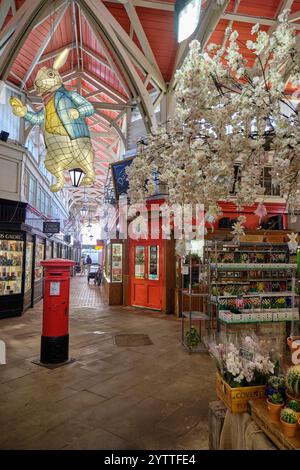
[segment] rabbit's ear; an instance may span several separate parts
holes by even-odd
[[[58,70],[63,67],[66,62],[67,58],[69,54],[70,50],[69,48],[66,48],[58,55],[54,62],[53,67],[54,70]]]

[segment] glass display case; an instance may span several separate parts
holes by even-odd
[[[25,286],[24,291],[25,293],[32,289],[32,274],[33,254],[33,242],[27,240],[26,245],[26,251],[25,272]]]
[[[38,238],[36,242],[35,262],[35,282],[37,282],[43,279],[43,268],[40,263],[44,258],[44,252],[45,248],[44,241],[40,241]]]
[[[111,240],[105,244],[105,248],[104,271],[103,283],[106,296],[107,296],[109,306],[110,305],[122,305],[123,301],[123,245],[121,241],[117,240]]]
[[[122,282],[122,244],[114,243],[112,246],[112,266],[111,270],[112,274],[111,279],[112,282]]]
[[[6,234],[5,239],[0,239],[0,296],[3,296],[17,294],[21,294],[22,290],[23,259],[24,242],[21,235]]]
[[[105,274],[107,279],[110,280],[111,268],[111,244],[107,244],[106,246],[105,257]]]

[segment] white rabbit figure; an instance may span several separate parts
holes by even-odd
[[[95,182],[94,159],[94,152],[90,137],[89,130],[84,118],[95,113],[91,103],[76,92],[66,90],[58,71],[65,63],[69,53],[69,49],[64,49],[56,59],[52,68],[42,67],[38,72],[34,84],[38,93],[42,95],[45,109],[34,113],[29,111],[18,98],[12,97],[10,101],[15,115],[23,117],[32,124],[40,124],[45,120],[45,141],[47,149],[45,164],[46,169],[57,178],[56,183],[49,188],[55,193],[63,188],[65,180],[64,171],[76,168],[80,168],[85,174],[81,185],[91,185]]]

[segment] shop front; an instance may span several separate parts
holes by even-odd
[[[45,259],[50,259],[62,250],[62,243],[57,239],[50,238],[37,229],[36,225],[31,227],[30,222],[40,220],[32,212],[30,207],[24,203],[0,199],[0,215],[1,219],[0,228],[0,318],[20,315],[27,309],[31,307],[43,297],[43,269],[40,263]],[[68,256],[68,247],[64,247],[64,253]]]
[[[104,271],[103,282],[105,290],[106,296],[108,300],[109,305],[123,305],[123,266],[124,258],[123,254],[124,250],[124,246],[123,241],[115,239],[116,240],[110,240],[106,243],[105,248],[105,254]]]
[[[130,243],[129,269],[130,275],[130,304],[133,306],[148,308],[161,311],[165,303],[165,296],[164,249],[162,240],[153,241],[149,240],[131,240]]]

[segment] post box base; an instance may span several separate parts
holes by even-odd
[[[39,359],[35,360],[36,361],[31,361],[32,363],[37,365],[43,367],[50,369],[55,369],[72,363],[76,361],[76,360],[77,359],[71,358],[66,361],[62,363],[54,364],[49,364],[41,363]]]
[[[59,364],[67,362],[69,358],[69,335],[62,336],[53,337],[47,336],[41,336],[41,345],[40,362],[47,365],[54,364]]]

